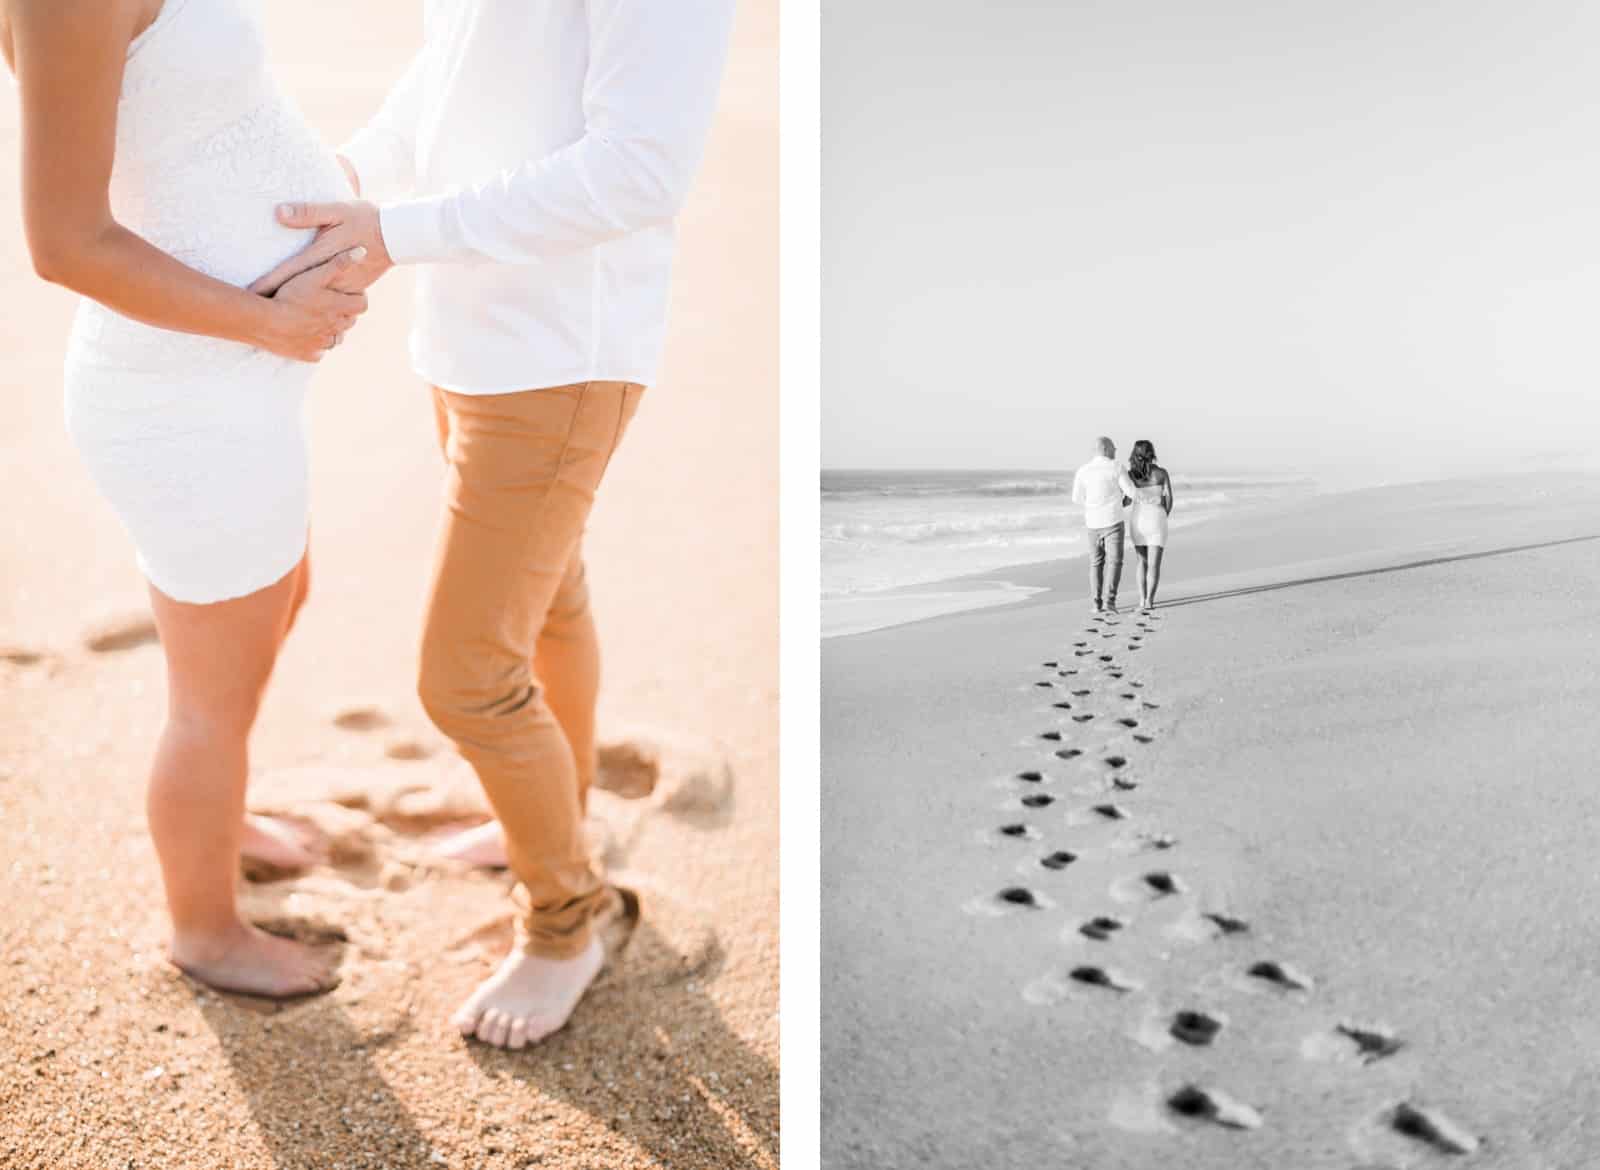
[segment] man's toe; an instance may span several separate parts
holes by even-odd
[[[524,1048],[528,1042],[528,1021],[522,1017],[517,1017],[510,1022],[505,1046],[513,1050],[518,1050]]]

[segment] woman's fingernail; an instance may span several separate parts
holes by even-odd
[[[350,259],[354,262],[359,262],[365,259],[367,255],[367,250],[365,246],[357,246],[348,253]]]
[[[277,206],[277,212],[280,217],[287,218],[291,218],[295,216],[297,212],[296,204],[288,203],[284,203]]]

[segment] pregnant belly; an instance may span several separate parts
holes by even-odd
[[[153,245],[201,273],[242,288],[309,245],[315,232],[283,228],[275,219],[275,206],[285,201],[337,201],[353,197],[335,157],[307,134],[271,137],[257,148],[220,161],[203,157],[172,169],[163,181],[124,185],[116,204],[119,220]],[[81,306],[69,344],[68,370],[89,368],[181,375],[200,369],[221,377],[240,362],[265,360],[275,364],[289,361],[232,341],[171,331],[139,322],[88,300]]]

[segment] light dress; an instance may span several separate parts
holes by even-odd
[[[1137,486],[1125,472],[1121,477],[1122,490],[1132,501],[1128,514],[1129,542],[1135,546],[1165,547],[1168,529],[1168,514],[1163,506],[1164,490],[1161,484]]]
[[[73,323],[65,366],[66,427],[97,485],[132,537],[145,578],[176,601],[206,604],[247,595],[278,581],[298,563],[306,547],[309,501],[303,401],[314,367],[235,342],[153,328],[84,299]],[[194,269],[242,288],[305,246],[313,232],[282,228],[273,217],[278,202],[348,199],[352,195],[342,169],[268,73],[258,0],[167,0],[155,21],[130,45],[120,101],[110,199],[117,222]]]

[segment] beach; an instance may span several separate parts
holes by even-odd
[[[823,1123],[826,1166],[879,1169],[1030,1165],[1118,1168],[1580,1167],[1600,1141],[1592,1002],[1600,934],[1585,911],[1600,889],[1590,854],[1600,803],[1592,778],[1600,684],[1600,476],[1489,477],[1322,494],[1174,531],[1157,617],[1127,611],[1138,590],[1125,570],[1120,618],[1093,621],[1081,558],[991,573],[1033,590],[1021,601],[828,640],[823,645]]]
[[[414,695],[417,638],[443,479],[430,401],[405,356],[412,281],[399,271],[373,289],[371,312],[321,367],[311,393],[313,517],[311,599],[277,669],[252,746],[251,806],[297,817],[327,845],[328,861],[307,874],[242,882],[247,910],[339,948],[343,983],[329,996],[282,1006],[205,992],[163,962],[164,905],[143,815],[144,778],[163,712],[163,674],[130,544],[77,461],[61,422],[61,361],[74,298],[34,277],[23,243],[15,180],[0,187],[0,333],[9,424],[0,436],[0,900],[0,1164],[15,1168],[294,1167],[772,1167],[778,1163],[777,257],[776,4],[741,4],[715,132],[682,223],[666,360],[608,474],[584,546],[606,660],[600,726],[606,769],[658,778],[650,797],[594,794],[591,830],[609,873],[641,890],[644,923],[560,1034],[531,1050],[509,1054],[462,1041],[447,1016],[498,960],[509,936],[509,878],[429,862],[425,847],[441,833],[485,814],[473,780],[425,718]],[[418,43],[418,11],[284,0],[267,7],[274,63],[314,127],[336,144],[372,113]],[[0,152],[15,179],[18,116],[10,92],[0,100]]]

